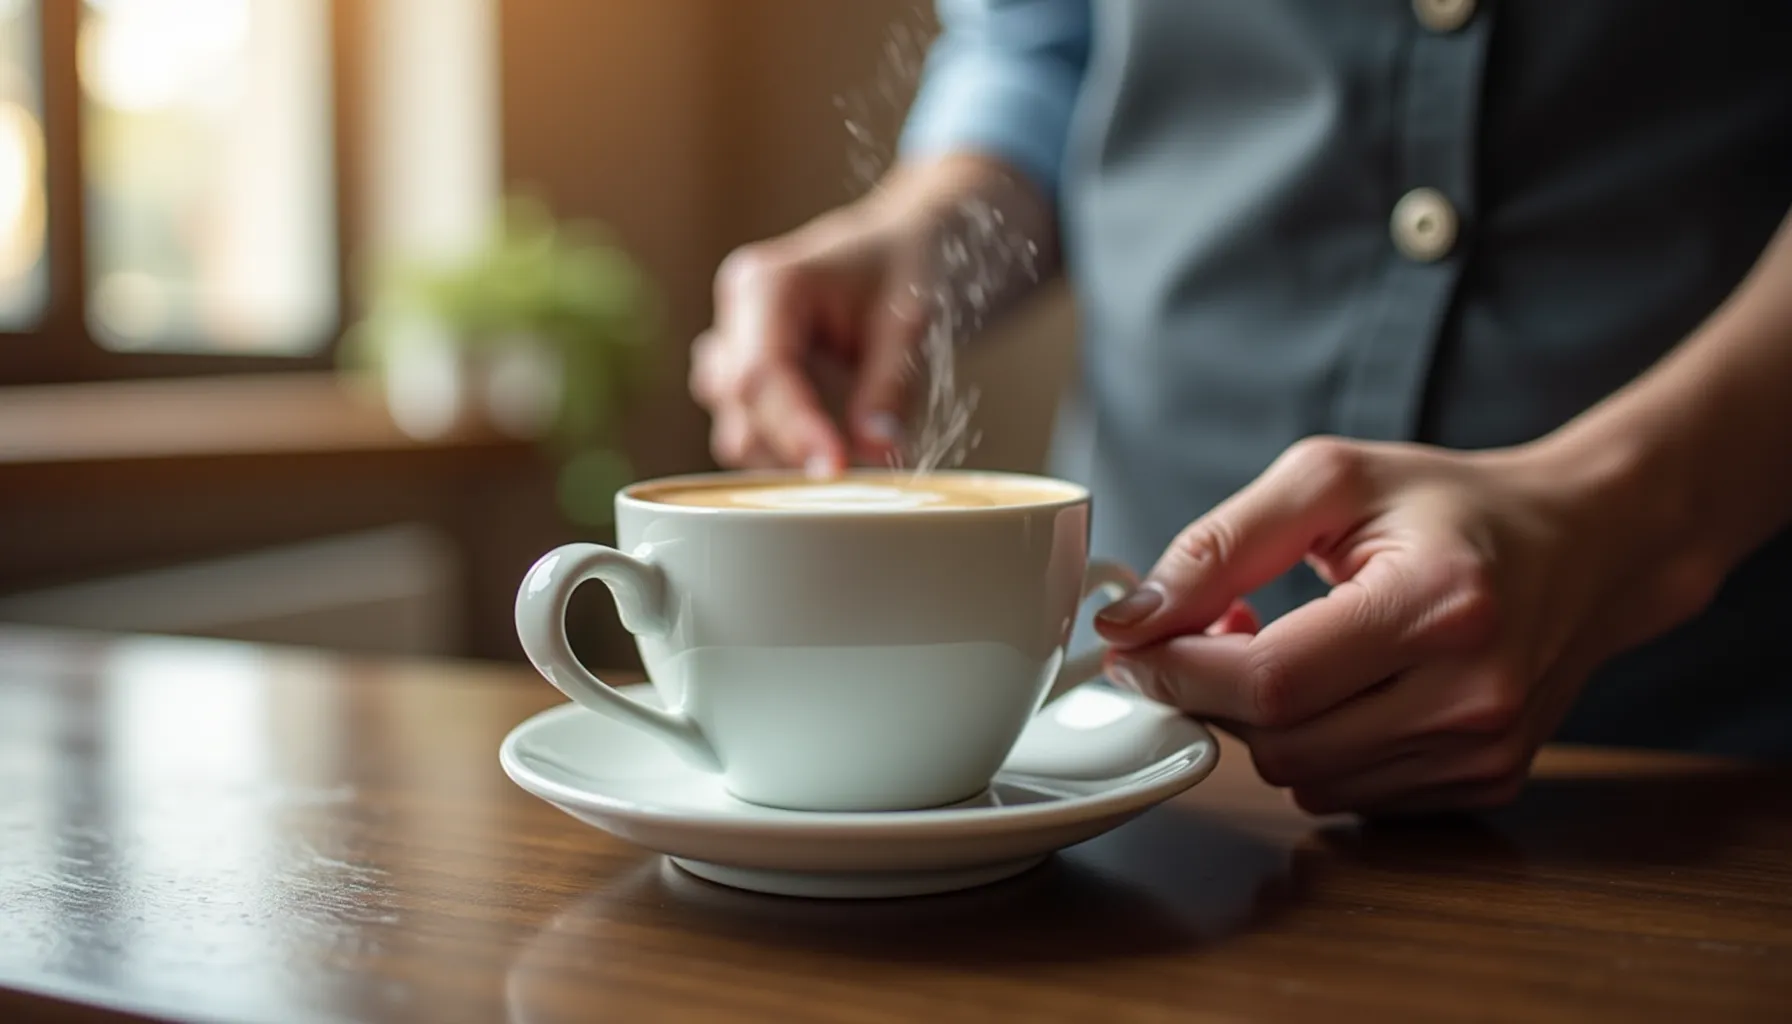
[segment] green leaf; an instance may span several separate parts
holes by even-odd
[[[613,524],[615,495],[632,479],[632,469],[625,458],[615,452],[598,449],[576,454],[564,464],[559,474],[558,491],[562,510],[573,523],[598,529]]]
[[[494,210],[487,238],[477,250],[446,259],[436,254],[406,254],[361,265],[366,314],[346,331],[338,354],[342,366],[372,375],[382,371],[384,350],[421,320],[439,327],[456,343],[471,350],[524,336],[557,349],[562,368],[559,414],[549,445],[567,456],[559,478],[561,502],[569,519],[589,526],[609,523],[613,494],[629,477],[627,462],[613,449],[624,406],[654,368],[653,356],[663,320],[660,295],[635,259],[604,226],[587,221],[559,222],[539,197],[517,192]]]

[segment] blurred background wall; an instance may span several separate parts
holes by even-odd
[[[620,442],[637,477],[708,468],[705,418],[685,395],[686,345],[709,322],[711,273],[731,247],[790,228],[863,190],[861,161],[881,155],[851,141],[844,118],[865,120],[883,147],[893,138],[931,20],[920,0],[0,0],[0,193],[22,180],[16,209],[0,194],[0,223],[26,254],[1,267],[0,318],[15,307],[14,344],[0,347],[0,620],[234,636],[340,647],[515,658],[508,604],[527,562],[551,544],[606,532],[567,517],[553,454],[462,422],[426,437],[342,388],[336,352],[343,329],[368,311],[362,273],[384,252],[450,253],[475,245],[501,195],[523,187],[542,196],[556,215],[607,224],[664,298],[652,372],[629,396]],[[965,355],[965,371],[982,393],[976,466],[1039,469],[1073,348],[1072,313],[1060,292],[1024,311]],[[634,656],[601,595],[586,594],[577,612],[582,653],[592,662],[629,663]],[[208,59],[213,80],[181,79]],[[5,131],[26,123],[13,153]]]

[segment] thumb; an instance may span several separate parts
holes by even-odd
[[[848,425],[856,448],[866,459],[885,460],[896,451],[901,439],[902,412],[907,395],[909,378],[922,334],[928,327],[927,304],[918,289],[905,282],[891,289],[877,304],[868,320],[856,382],[847,407]]]
[[[1330,545],[1361,520],[1367,494],[1360,450],[1346,442],[1327,439],[1303,441],[1292,447],[1256,480],[1185,529],[1171,543],[1138,589],[1097,614],[1096,626],[1109,641],[1122,648],[1142,646],[1171,637],[1205,631],[1229,611],[1235,602],[1300,563],[1309,551]]]

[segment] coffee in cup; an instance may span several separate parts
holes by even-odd
[[[1041,704],[1099,673],[1100,651],[1067,658],[1066,648],[1079,604],[1096,590],[1115,598],[1137,580],[1124,566],[1087,562],[1090,495],[1076,484],[1019,474],[942,471],[924,475],[868,471],[821,483],[783,474],[719,473],[646,482],[627,488],[616,499],[618,545],[572,544],[548,553],[528,572],[519,591],[515,615],[525,653],[547,679],[581,705],[655,733],[692,764],[719,774],[726,790],[751,803],[811,811],[887,811],[949,805],[982,793]],[[636,703],[597,678],[573,657],[563,621],[573,588],[590,579],[606,583],[667,711]]]
[[[987,474],[928,474],[924,476],[891,472],[832,482],[777,478],[753,481],[717,480],[694,484],[654,486],[640,491],[639,498],[654,503],[718,508],[832,512],[922,511],[1033,505],[1062,498],[1065,493],[1055,481],[1038,482]]]

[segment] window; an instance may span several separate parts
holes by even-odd
[[[45,143],[43,127],[43,96],[39,41],[41,34],[36,0],[0,0],[0,329],[19,330],[34,326],[42,317],[47,297]]]
[[[92,339],[110,349],[293,355],[315,352],[330,341],[339,319],[329,6],[327,0],[83,0],[78,40],[85,239],[85,320]]]
[[[362,9],[388,0],[0,0],[0,385],[327,366],[344,317],[344,239],[353,236],[345,166],[354,166],[344,89],[357,81],[342,52],[362,44]]]
[[[0,0],[0,384],[327,367],[349,309],[349,253],[365,261],[393,248],[435,250],[472,241],[485,229],[500,187],[496,49],[497,0]]]

